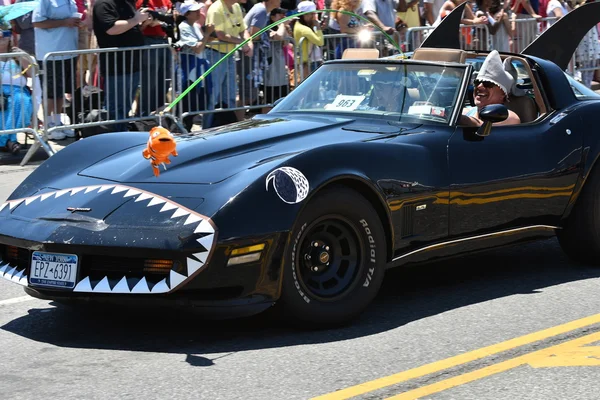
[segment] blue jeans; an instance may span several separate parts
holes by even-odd
[[[109,75],[105,77],[105,107],[108,112],[109,118],[115,120],[122,120],[127,118],[132,105],[134,95],[139,85],[139,72],[129,73],[122,75]],[[113,124],[113,131],[127,131],[127,125],[124,123]]]
[[[236,65],[234,57],[232,56],[220,63],[211,73],[212,79],[212,92],[210,97],[211,109],[220,108],[221,103],[224,107],[231,108],[236,107],[236,96],[237,92],[236,81]],[[212,66],[226,54],[212,49],[206,49],[206,57]],[[203,122],[203,128],[207,128],[212,126],[214,114],[210,113],[205,115],[205,122]]]
[[[171,79],[171,60],[172,58],[170,49],[165,49],[143,50],[143,67],[140,77],[141,89],[140,93],[139,116],[147,116],[157,109],[165,104],[167,88],[167,79]],[[144,37],[145,45],[165,44],[169,42],[165,39],[151,37]]]

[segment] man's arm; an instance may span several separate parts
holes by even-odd
[[[425,14],[426,20],[432,27],[435,22],[435,18],[433,12],[433,3],[425,2],[424,5]]]
[[[367,19],[375,25],[379,27],[387,33],[389,34],[394,32],[396,30],[392,27],[388,27],[383,24],[379,19],[377,15],[374,11],[368,11],[364,13],[364,14]]]
[[[146,11],[146,9],[137,10],[133,18],[126,20],[118,20],[114,23],[112,27],[105,32],[109,35],[119,35],[124,33],[128,31],[139,24],[145,21],[149,18],[149,14]]]

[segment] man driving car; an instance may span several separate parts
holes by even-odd
[[[506,71],[498,51],[494,50],[488,54],[474,82],[474,99],[475,107],[466,107],[463,112],[459,120],[459,125],[476,127],[480,126],[484,123],[479,117],[479,113],[483,107],[493,104],[504,104],[510,91],[514,84],[514,80],[511,74]],[[506,120],[493,124],[496,125],[510,125],[521,123],[519,116],[511,110],[508,110],[508,116]]]

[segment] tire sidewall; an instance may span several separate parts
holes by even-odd
[[[286,310],[286,316],[309,322],[324,324],[331,324],[347,322],[364,310],[376,295],[380,287],[385,273],[386,257],[386,248],[385,235],[379,217],[369,202],[353,190],[342,188],[322,193],[308,204],[299,216],[293,230],[285,254],[281,300]],[[340,215],[352,224],[360,243],[361,250],[359,267],[351,287],[337,301],[323,301],[311,295],[300,280],[298,269],[304,267],[299,256],[301,244],[308,229],[312,222],[324,215]]]

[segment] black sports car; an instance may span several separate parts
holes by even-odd
[[[141,157],[149,134],[132,132],[101,135],[70,145],[37,168],[0,207],[0,276],[22,285],[31,296],[63,302],[99,301],[126,305],[137,303],[187,305],[205,309],[219,316],[259,313],[276,303],[288,317],[307,324],[326,325],[347,322],[361,312],[378,293],[386,269],[556,235],[564,250],[575,259],[593,262],[600,260],[600,172],[595,165],[600,153],[600,140],[593,123],[600,112],[600,97],[563,73],[579,40],[598,20],[600,3],[581,6],[554,25],[521,54],[502,54],[515,68],[522,97],[510,97],[507,105],[521,117],[521,125],[489,127],[507,113],[502,105],[480,115],[486,122],[482,128],[461,127],[458,123],[463,107],[471,102],[470,83],[486,53],[459,51],[457,34],[462,7],[448,16],[409,60],[399,57],[380,59],[349,59],[326,62],[269,113],[244,122],[176,137],[178,154],[156,178],[147,159]]]

